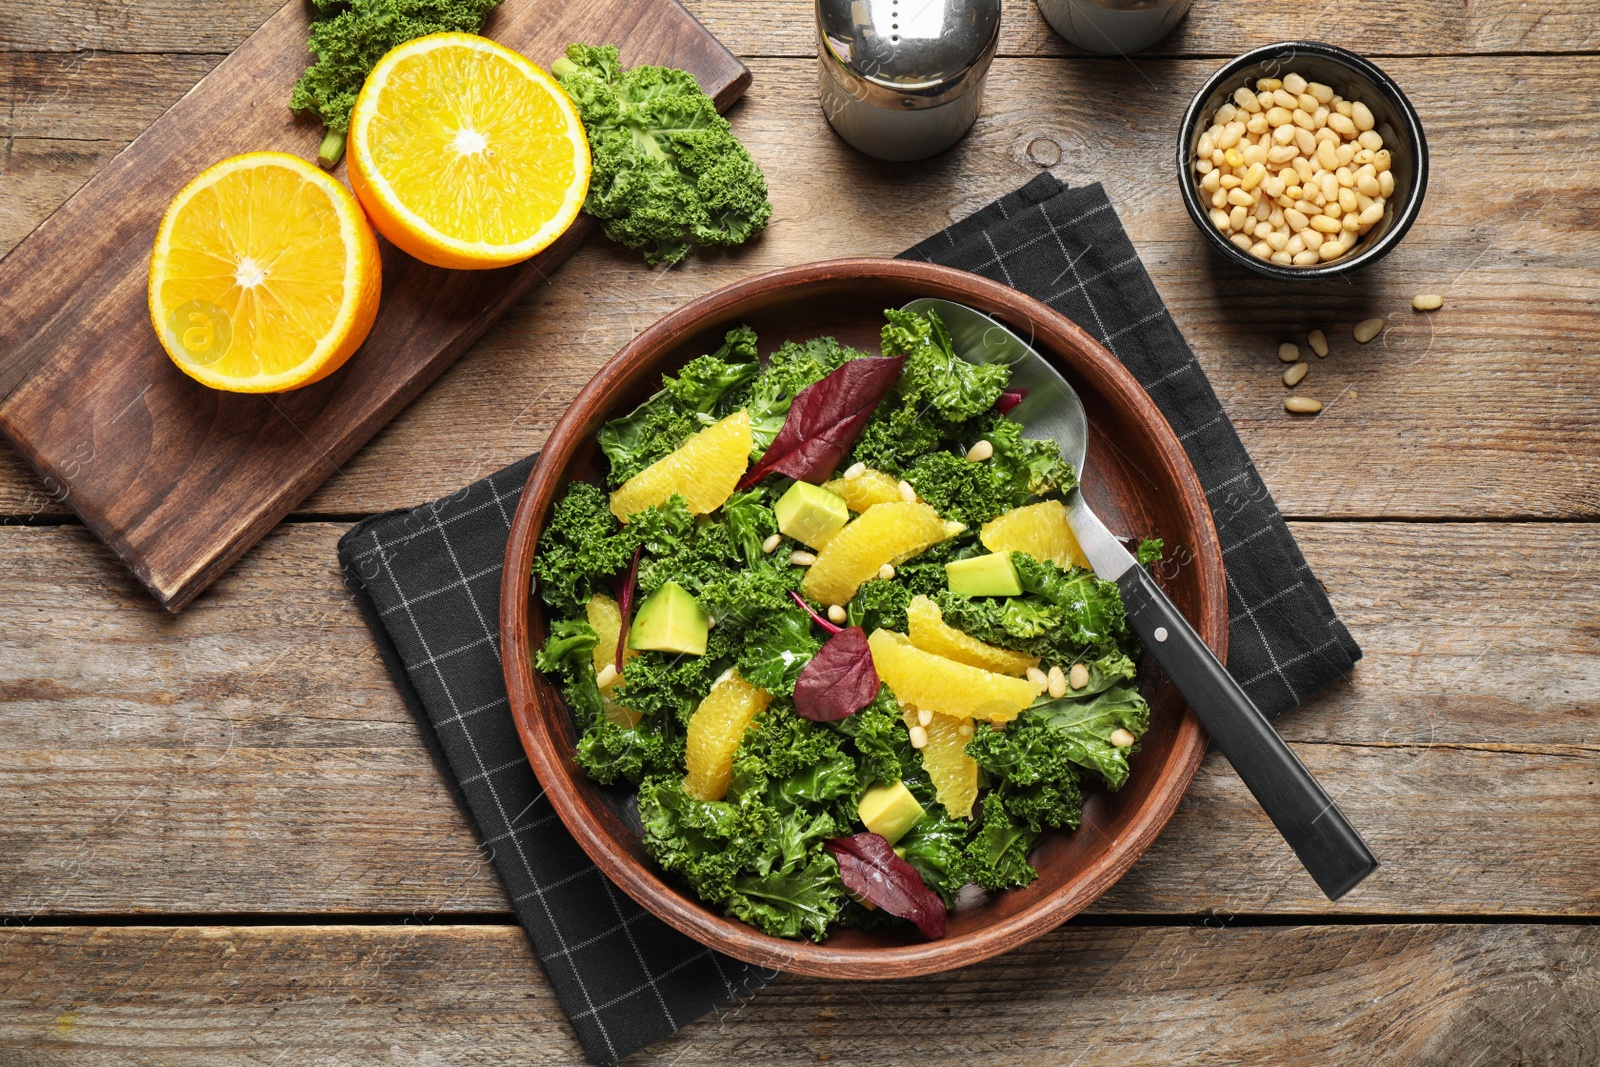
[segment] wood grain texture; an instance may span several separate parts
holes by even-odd
[[[340,588],[333,547],[345,525],[305,523],[281,527],[189,611],[175,619],[139,595],[136,584],[81,527],[0,529],[0,813],[0,906],[10,918],[55,914],[253,912],[508,913],[505,897],[437,776],[355,610]],[[1164,835],[1093,910],[1103,913],[1181,914],[1600,915],[1600,601],[1600,528],[1582,524],[1312,524],[1293,529],[1366,654],[1351,678],[1280,719],[1281,730],[1370,841],[1385,866],[1339,906],[1325,902],[1225,764],[1209,755]]]
[[[1376,55],[1500,52],[1532,53],[1592,51],[1600,37],[1600,12],[1583,0],[1552,0],[1535,6],[1511,0],[1487,0],[1466,5],[1445,0],[1354,0],[1337,8],[1251,5],[1247,8],[1195,7],[1174,32],[1148,52],[1132,57],[1135,66],[1151,55],[1230,56],[1273,41],[1301,38],[1329,41]],[[88,0],[58,0],[46,6],[25,5],[0,17],[0,49],[67,52],[93,50],[166,53],[229,52],[279,7],[277,0],[224,0],[208,5],[206,18],[197,20],[185,0],[148,0],[114,5]],[[740,56],[814,56],[812,0],[770,0],[757,7],[746,0],[686,0],[686,5],[725,44]],[[1001,55],[1079,54],[1050,30],[1032,0],[1003,0]]]
[[[757,1067],[809,1064],[987,1064],[1014,1067],[1081,1062],[1114,1067],[1166,1064],[1370,1064],[1400,1067],[1593,1063],[1600,1052],[1592,1020],[1600,1008],[1600,931],[1586,925],[1065,928],[989,963],[912,981],[832,983],[785,976],[735,1007],[711,1015],[626,1061],[631,1067],[745,1064]],[[123,1067],[127,1064],[208,1067],[272,1063],[540,1065],[576,1063],[582,1055],[519,929],[493,926],[216,927],[195,928],[21,928],[0,933],[0,1048],[30,1067]]]
[[[1385,61],[1419,107],[1433,143],[1435,171],[1421,220],[1394,254],[1348,285],[1292,295],[1219,264],[1184,215],[1168,162],[1169,142],[1187,99],[1213,65],[1198,61],[1154,61],[1144,68],[1156,86],[1130,95],[1114,61],[997,60],[979,123],[963,145],[918,169],[866,162],[827,132],[816,106],[808,61],[754,60],[756,82],[732,120],[771,178],[777,215],[764,238],[737,252],[694,257],[684,268],[650,272],[632,254],[596,239],[564,266],[557,281],[526,296],[460,362],[304,503],[303,514],[357,514],[403,506],[449,492],[536,449],[573,396],[609,356],[655,319],[704,292],[760,270],[843,254],[890,254],[1038,173],[1030,151],[1070,183],[1104,179],[1130,235],[1283,509],[1307,517],[1593,517],[1600,512],[1600,469],[1582,458],[1600,451],[1600,427],[1588,385],[1600,368],[1600,322],[1589,310],[1600,286],[1589,264],[1600,251],[1600,222],[1576,206],[1597,182],[1585,147],[1529,165],[1529,143],[1571,136],[1574,147],[1600,141],[1600,102],[1579,93],[1560,117],[1540,105],[1590,75],[1592,58],[1550,58],[1511,73],[1499,59]],[[65,191],[72,167],[87,173],[99,146],[17,137],[11,172],[0,176],[0,211],[45,213]],[[1335,348],[1298,389],[1330,404],[1316,421],[1284,414],[1276,344],[1324,327]],[[37,478],[14,464],[0,467],[0,514],[28,514],[40,506]],[[1394,324],[1380,341],[1358,347],[1348,328],[1370,314],[1391,314]],[[1478,98],[1492,98],[1519,117],[1519,128],[1483,123]],[[137,122],[139,93],[125,84],[103,107]],[[1447,306],[1431,316],[1409,310],[1412,294],[1441,291]],[[83,94],[62,109],[92,110]]]
[[[173,366],[149,326],[145,292],[149,247],[165,206],[186,180],[220,158],[268,148],[313,155],[319,124],[294,117],[282,101],[304,64],[308,8],[292,0],[0,262],[0,429],[43,477],[71,488],[63,500],[116,552],[164,605],[178,611],[450,364],[517,298],[541,282],[595,229],[585,217],[535,258],[513,267],[468,273],[428,267],[384,245],[383,313],[362,347],[359,361],[323,382],[277,396],[238,395],[205,389]],[[496,9],[491,30],[497,38],[546,64],[574,38],[616,41],[631,62],[658,62],[690,70],[724,107],[742,91],[750,75],[673,0],[652,0],[648,8],[618,0],[579,5],[527,0]],[[11,63],[13,92],[61,83],[60,77],[28,78],[27,62]],[[48,104],[28,105],[25,114],[49,116]],[[93,77],[78,88],[93,99]]]

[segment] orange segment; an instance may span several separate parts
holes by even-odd
[[[1041,560],[1049,560],[1064,568],[1076,566],[1086,568],[1090,565],[1068,523],[1065,506],[1058,500],[1047,500],[1015,509],[985,524],[980,533],[981,542],[993,552],[1020,551]]]
[[[603,593],[594,593],[585,607],[587,619],[600,638],[593,651],[593,664],[597,674],[608,666],[616,666],[616,652],[621,625],[620,608],[614,599]],[[611,683],[601,687],[602,696],[610,697],[617,683],[622,680],[621,669]],[[624,663],[638,655],[637,650],[624,649]]]
[[[1038,657],[989,645],[943,622],[941,608],[929,598],[919,594],[913,598],[907,609],[909,639],[912,645],[925,652],[988,671],[1007,675],[1020,676],[1040,662]]]
[[[928,741],[920,751],[922,764],[936,790],[936,798],[954,818],[970,818],[979,787],[979,766],[964,750],[971,735],[970,720],[934,713],[930,722],[923,727]],[[917,709],[903,705],[902,713],[908,728],[920,725]],[[961,728],[965,722],[969,725],[964,735]]]
[[[880,628],[869,637],[869,646],[878,675],[901,703],[956,717],[983,719],[992,722],[1004,722],[1013,719],[1033,702],[1038,693],[1035,686],[1025,679],[1010,677],[958,662],[917,649],[906,636]]]
[[[837,533],[819,552],[802,585],[802,592],[811,599],[826,604],[846,604],[862,583],[875,577],[883,564],[900,562],[965,530],[963,525],[942,520],[931,506],[920,502],[897,501],[871,507]]]
[[[525,260],[546,247],[571,225],[586,197],[591,164],[588,144],[573,104],[553,78],[517,53],[484,38],[462,33],[441,33],[414,39],[385,54],[369,75],[351,113],[348,147],[350,183],[379,231],[408,254],[436,266],[465,269],[498,267]]]
[[[749,725],[767,706],[772,698],[770,693],[743,680],[736,671],[729,670],[712,688],[696,709],[687,727],[685,792],[699,800],[720,800],[725,796],[730,782],[733,757]]]
[[[848,480],[841,478],[827,482],[824,487],[844,499],[852,512],[863,512],[877,504],[901,501],[897,479],[883,472],[869,468],[857,478]]]
[[[693,514],[708,514],[726,502],[746,469],[753,441],[748,411],[741,410],[700,431],[674,451],[633,476],[611,494],[610,509],[623,523],[630,516],[680,493]]]
[[[152,322],[163,347],[180,370],[211,388],[237,392],[280,392],[313,383],[337,370],[360,346],[375,319],[382,282],[377,242],[355,198],[333,178],[305,161],[283,153],[263,152],[229,158],[204,171],[175,196],[161,222],[151,255],[147,299]]]

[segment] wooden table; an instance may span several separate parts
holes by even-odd
[[[7,450],[0,465],[0,1063],[36,1065],[573,1063],[580,1052],[473,836],[440,782],[335,570],[334,542],[359,517],[439,496],[539,447],[570,396],[633,333],[688,298],[763,269],[833,256],[894,253],[1048,167],[1070,184],[1100,179],[1365,657],[1352,677],[1280,719],[1282,731],[1369,838],[1385,866],[1340,905],[1324,902],[1220,757],[1208,758],[1163,838],[1090,913],[1020,951],[963,972],[885,985],[790,979],[636,1057],[636,1064],[963,1063],[1587,1064],[1600,1062],[1600,614],[1600,465],[1597,181],[1600,8],[1589,0],[1356,0],[1319,9],[1200,3],[1174,37],[1132,61],[1073,55],[1023,0],[1010,0],[981,120],[964,143],[935,161],[909,166],[871,163],[840,144],[820,119],[807,0],[690,0],[693,11],[754,69],[755,84],[732,118],[773,184],[774,222],[754,246],[652,273],[628,252],[594,240],[181,617],[166,614]],[[1298,36],[1330,40],[1370,54],[1411,94],[1429,133],[1436,168],[1420,222],[1396,253],[1365,274],[1295,298],[1218,264],[1183,213],[1169,163],[1178,115],[1205,74],[1244,48]],[[9,249],[274,10],[280,0],[60,0],[0,10],[0,250]],[[1320,326],[1334,347],[1299,389],[1329,405],[1314,421],[1286,416],[1275,348]],[[1382,340],[1357,347],[1350,326],[1374,314],[1391,318]],[[1446,298],[1431,316],[1409,310],[1419,291]]]

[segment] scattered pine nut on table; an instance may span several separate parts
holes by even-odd
[[[1361,321],[1354,328],[1353,333],[1355,340],[1359,343],[1368,343],[1383,331],[1385,324],[1385,319],[1381,317],[1376,317]]]
[[[1320,401],[1308,397],[1298,396],[1292,396],[1286,399],[1284,406],[1287,411],[1298,414],[1317,414],[1323,409]]]
[[[1413,306],[1416,310],[1429,311],[1442,307],[1442,296],[1435,294],[1420,294],[1414,297]]]
[[[1329,346],[1324,332],[1319,329],[1309,331],[1308,338],[1309,345],[1318,358],[1325,358],[1329,353]]]
[[[1292,388],[1305,378],[1309,370],[1309,365],[1303,362],[1299,362],[1287,368],[1283,374],[1283,380],[1285,385]]]

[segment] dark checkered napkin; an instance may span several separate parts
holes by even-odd
[[[755,992],[773,975],[708,950],[659,922],[608,882],[575,844],[545,799],[520,748],[503,684],[497,630],[499,581],[510,521],[534,456],[431,504],[367,519],[340,540],[339,559],[391,673],[442,771],[467,813],[591,1062],[607,1065],[669,1034],[709,1011]],[[1227,563],[1230,600],[1230,668],[1265,712],[1280,712],[1347,671],[1360,653],[1317,584],[1189,349],[1177,331],[1099,186],[1068,190],[1047,174],[905,253],[996,278],[1052,305],[1098,336],[1144,384],[1184,443],[1211,501]]]
[[[660,922],[609,882],[578,847],[555,814],[530,768],[511,717],[501,667],[497,625],[500,575],[512,515],[535,456],[528,458],[433,504],[366,519],[341,539],[338,556],[393,677],[447,780],[467,813],[591,1062],[607,1065],[676,1031],[708,1011],[754,992],[773,975],[711,951]]]
[[[1148,391],[1185,447],[1210,503],[1226,563],[1230,616],[1228,668],[1266,715],[1278,715],[1349,671],[1362,652],[1332,609],[1198,363],[1165,308],[1100,185],[1070,189],[1046,174],[916,246],[902,256],[964,269],[1004,283],[1046,303],[1088,330],[1120,359]]]

